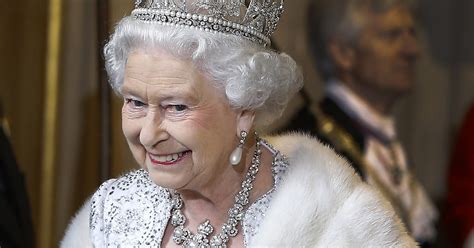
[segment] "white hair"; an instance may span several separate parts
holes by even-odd
[[[125,17],[117,25],[113,34],[104,49],[106,67],[109,77],[109,82],[114,90],[119,93],[123,83],[125,66],[129,53],[135,49],[141,48],[148,49],[159,48],[175,56],[185,59],[191,59],[196,67],[210,77],[215,86],[225,94],[231,106],[236,109],[255,110],[256,114],[255,122],[257,126],[269,124],[280,116],[290,99],[302,86],[302,74],[295,62],[289,55],[270,50],[243,38],[232,35],[202,31],[187,27],[181,27],[164,25],[139,21],[129,17]]]

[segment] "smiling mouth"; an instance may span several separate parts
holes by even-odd
[[[172,165],[178,162],[183,159],[186,155],[190,153],[190,151],[186,151],[178,153],[165,155],[155,155],[149,154],[149,157],[151,161],[153,164],[166,165]]]

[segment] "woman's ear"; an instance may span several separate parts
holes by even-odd
[[[244,110],[240,112],[237,117],[237,127],[236,134],[237,132],[237,137],[241,137],[240,136],[241,131],[244,131],[249,132],[251,129],[253,125],[255,116],[255,112],[251,110]]]

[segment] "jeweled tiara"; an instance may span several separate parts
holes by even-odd
[[[133,18],[148,22],[155,22],[166,25],[175,25],[195,28],[201,30],[235,35],[246,38],[261,45],[266,46],[270,44],[270,36],[275,30],[283,10],[283,0],[135,0],[135,8],[132,12]]]

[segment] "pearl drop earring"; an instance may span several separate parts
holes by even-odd
[[[246,131],[241,131],[240,136],[239,144],[238,145],[231,154],[229,159],[230,163],[234,166],[238,165],[240,162],[242,157],[243,147],[248,134]]]

